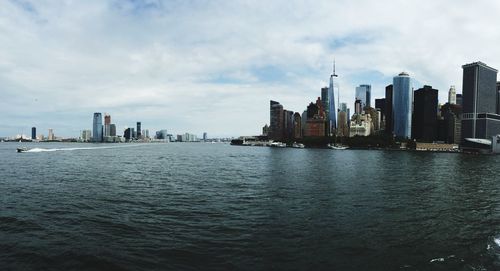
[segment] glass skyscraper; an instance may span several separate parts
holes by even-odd
[[[371,107],[371,85],[361,85],[358,87],[356,87],[355,98],[361,100],[362,109],[367,106],[370,107]]]
[[[103,140],[103,128],[102,119],[102,115],[103,114],[95,112],[93,118],[93,128],[92,141],[97,142],[102,142]]]
[[[412,112],[413,94],[411,84],[411,78],[408,73],[402,72],[397,76],[393,78],[393,99],[392,103],[393,107],[393,127],[395,136],[405,138],[411,138],[412,116]]]
[[[328,110],[325,110],[328,112],[327,116],[329,123],[330,130],[329,134],[332,134],[334,129],[336,129],[337,123],[336,113],[335,98],[335,85],[334,78],[338,76],[335,73],[335,64],[334,67],[333,72],[330,78],[330,83],[328,91]]]

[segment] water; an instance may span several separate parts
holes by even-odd
[[[238,147],[221,144],[192,143],[99,145],[68,143],[0,143],[0,270],[325,270],[500,270],[500,156],[479,156],[439,153],[422,153],[375,151],[340,151],[316,149],[278,149],[258,147]],[[15,153],[17,146],[38,147],[33,153]]]

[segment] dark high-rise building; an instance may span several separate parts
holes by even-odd
[[[293,116],[294,120],[294,136],[293,134],[294,139],[298,139],[302,138],[302,119],[300,113],[296,112]]]
[[[293,116],[294,112],[293,111],[283,110],[284,113],[283,114],[284,120],[283,118],[284,128],[284,137],[287,139],[291,139],[293,138],[294,130],[294,124],[293,122],[294,120]]]
[[[203,134],[203,141],[207,141],[207,134],[205,131]]]
[[[444,137],[445,138],[441,139],[447,143],[454,144],[460,144],[461,138],[461,119],[460,117],[462,113],[462,108],[460,105],[447,103],[441,107],[440,111],[443,118],[444,124]]]
[[[384,122],[385,122],[386,116],[385,112],[386,108],[386,99],[384,98],[380,98],[382,99],[375,99],[375,109],[379,109],[381,113],[381,123]]]
[[[386,117],[385,128],[386,133],[392,135],[393,133],[393,110],[392,106],[393,102],[393,85],[391,84],[386,87],[385,94],[385,113]]]
[[[116,135],[116,125],[114,124],[110,124],[110,136],[115,137]]]
[[[283,124],[284,117],[284,113],[283,106],[278,102],[271,100],[270,103],[270,120],[269,135],[268,135],[271,140],[279,141],[283,139],[284,123]]]
[[[463,105],[463,101],[462,94],[456,94],[456,104],[460,105],[461,106]]]
[[[497,101],[496,106],[496,113],[499,114],[500,114],[500,82],[497,82],[496,85],[496,92],[497,96],[496,103]]]
[[[134,129],[131,128],[127,128],[126,130],[125,128],[124,134],[124,138],[127,140],[131,140],[133,136],[132,134],[133,134],[132,130]]]
[[[419,89],[414,92],[414,105],[412,125],[412,138],[418,141],[423,142],[434,142],[437,138],[437,128],[438,94],[438,90],[431,87],[433,86],[425,86]]]
[[[140,139],[141,137],[141,130],[142,132],[141,127],[141,122],[137,122],[136,124],[137,128],[137,133],[136,138]]]
[[[36,127],[32,127],[31,132],[31,136],[32,140],[36,140]]]
[[[477,62],[469,64],[463,65],[463,98],[462,137],[462,142],[468,138],[492,139],[491,137],[500,133],[500,115],[496,114],[497,110],[497,89],[496,85],[497,75],[497,70],[488,66],[481,62]]]

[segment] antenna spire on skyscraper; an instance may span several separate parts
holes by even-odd
[[[338,77],[338,76],[335,72],[335,59],[334,57],[333,66],[333,72],[332,76],[334,77]]]

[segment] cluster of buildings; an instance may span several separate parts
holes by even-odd
[[[92,130],[83,130],[80,139],[83,142],[104,142],[109,143],[138,141],[139,142],[184,142],[198,142],[200,141],[196,135],[188,133],[182,134],[175,137],[165,129],[156,132],[154,136],[150,138],[149,129],[142,129],[142,122],[136,122],[136,127],[128,127],[124,129],[123,136],[116,134],[116,125],[111,122],[111,117],[108,113],[104,115],[104,125],[103,122],[102,113],[96,112],[93,116],[93,125]],[[207,133],[204,133],[204,140],[207,140]]]
[[[321,89],[321,95],[315,102],[311,102],[302,113],[288,111],[277,101],[270,101],[270,125],[263,128],[263,135],[274,141],[299,141],[308,137],[347,137],[381,135],[389,135],[397,139],[417,142],[459,144],[463,149],[485,147],[494,145],[495,137],[500,134],[500,82],[497,82],[497,70],[481,62],[463,65],[463,94],[457,94],[455,86],[451,86],[448,92],[448,101],[441,105],[438,101],[438,90],[427,85],[414,90],[411,76],[407,73],[403,72],[394,77],[392,83],[385,88],[385,97],[375,99],[375,105],[371,103],[371,85],[365,84],[356,87],[355,92],[354,111],[352,115],[346,103],[339,103],[337,109],[335,105],[335,93],[338,87],[335,81],[337,77],[334,70],[330,78],[330,85]]]

